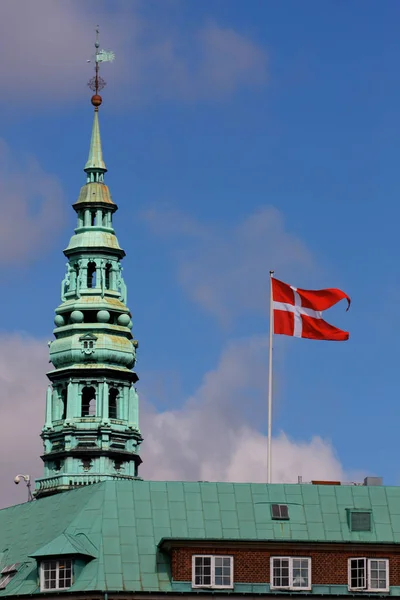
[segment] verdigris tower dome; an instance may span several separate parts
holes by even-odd
[[[55,369],[48,373],[51,384],[47,392],[45,424],[41,434],[44,444],[44,477],[37,480],[35,495],[38,497],[109,479],[132,479],[138,477],[138,467],[141,461],[138,451],[142,440],[138,422],[138,397],[135,387],[138,377],[133,370],[136,359],[137,340],[133,340],[131,315],[127,306],[127,290],[122,274],[121,260],[126,255],[119,244],[113,228],[113,216],[117,208],[103,179],[107,170],[103,159],[98,114],[101,97],[97,94],[91,99],[95,109],[89,156],[85,168],[87,180],[73,208],[77,214],[77,227],[64,253],[68,260],[66,274],[61,286],[61,303],[56,310],[54,340],[50,344],[50,360]]]

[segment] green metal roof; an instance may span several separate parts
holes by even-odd
[[[73,250],[91,249],[95,248],[101,250],[108,250],[117,251],[122,256],[126,255],[119,245],[117,238],[114,233],[97,230],[93,228],[93,230],[89,230],[80,233],[74,234],[71,238],[68,246],[64,252],[68,254]]]
[[[75,536],[65,533],[63,533],[31,554],[30,556],[35,558],[44,557],[55,557],[75,555],[84,556],[95,558],[97,555],[96,549],[84,533],[80,533]]]
[[[98,116],[98,112],[99,111],[95,110],[94,115],[93,126],[88,159],[85,166],[85,171],[93,169],[100,169],[105,171],[107,170],[103,159],[101,142],[100,133],[100,129]]]
[[[39,593],[34,555],[53,555],[55,550],[75,547],[73,554],[83,554],[82,547],[95,558],[89,560],[69,591],[171,591],[175,589],[170,577],[168,557],[159,550],[158,545],[162,539],[226,540],[390,543],[400,543],[400,487],[257,484],[127,481],[107,481],[5,509],[0,511],[0,568],[19,562],[18,572],[0,596]],[[353,532],[349,529],[347,515],[350,508],[372,510],[372,528],[370,532]],[[271,517],[270,503],[286,503],[289,507],[289,521],[274,521]]]

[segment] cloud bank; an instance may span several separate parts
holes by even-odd
[[[170,243],[176,242],[174,256],[177,266],[179,280],[185,292],[191,299],[224,324],[248,311],[264,314],[268,311],[269,285],[269,270],[274,269],[278,277],[288,277],[295,274],[297,279],[307,271],[314,270],[316,266],[312,255],[306,246],[299,238],[287,231],[282,214],[275,207],[267,206],[261,208],[237,224],[233,225],[217,226],[198,221],[178,211],[153,209],[145,213],[143,217],[154,234],[164,238]]]
[[[142,454],[144,461],[142,473],[145,477],[159,479],[184,479],[191,480],[265,482],[267,470],[267,438],[259,429],[266,429],[267,366],[267,341],[263,336],[231,341],[223,351],[216,369],[204,375],[201,385],[179,410],[150,411],[146,404],[141,420],[145,441]],[[300,474],[305,481],[313,479],[335,479],[344,480],[346,476],[330,442],[316,436],[309,440],[292,440],[282,431],[273,441],[273,481],[295,483]]]
[[[110,3],[97,0],[55,2],[51,0],[2,0],[0,24],[0,54],[7,59],[0,62],[0,76],[2,83],[1,101],[25,104],[28,93],[30,109],[55,103],[59,106],[85,96],[86,82],[93,74],[86,62],[93,53],[95,23],[102,24],[101,45],[114,50],[117,56],[116,64],[104,66],[103,73],[110,84],[107,95],[112,103],[125,102],[153,102],[167,99],[189,101],[218,99],[242,87],[263,85],[267,80],[267,59],[265,50],[247,36],[233,29],[213,23],[200,24],[194,31],[178,27],[172,11],[169,18],[164,17],[161,8],[146,12],[145,3],[135,1],[127,2],[114,1],[110,11]]]
[[[266,481],[266,439],[257,424],[265,422],[266,375],[265,370],[266,339],[259,337],[232,341],[223,351],[215,369],[205,374],[202,383],[178,410],[159,410],[151,404],[151,397],[141,401],[141,428],[145,440],[142,447],[143,463],[140,474],[146,479],[163,479],[241,481]],[[40,431],[44,421],[48,363],[48,350],[46,341],[15,334],[0,335],[0,413],[1,433],[0,476],[1,480],[0,507],[27,500],[23,485],[15,486],[13,479],[17,473],[28,473],[34,478],[42,475]],[[310,440],[293,440],[281,432],[273,441],[273,471],[274,481],[296,482],[299,474],[305,479],[318,478],[346,480],[346,474],[330,443],[316,436]],[[145,384],[141,386],[142,398],[146,396]]]
[[[45,250],[49,247],[57,236],[64,223],[64,208],[63,193],[56,177],[45,172],[33,157],[22,160],[15,157],[6,143],[0,139],[0,208],[1,212],[0,227],[0,265],[26,264],[32,262]]]

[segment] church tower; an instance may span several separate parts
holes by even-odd
[[[98,113],[102,100],[98,93],[104,84],[99,75],[99,63],[113,58],[113,54],[100,50],[96,40],[96,76],[92,79],[94,117],[89,155],[85,168],[86,181],[73,208],[77,214],[77,227],[64,253],[67,258],[66,273],[61,285],[61,303],[56,309],[54,339],[49,345],[50,361],[55,368],[47,374],[50,382],[47,392],[45,422],[41,435],[44,445],[44,476],[36,481],[35,497],[40,497],[109,479],[136,479],[141,461],[138,451],[142,440],[138,422],[138,397],[135,386],[138,378],[133,370],[136,360],[137,341],[133,339],[131,315],[127,305],[127,289],[122,274],[121,262],[126,253],[119,245],[113,226],[113,218],[117,208],[103,179],[107,170],[103,158]]]

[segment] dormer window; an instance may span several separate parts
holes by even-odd
[[[46,560],[41,562],[40,567],[40,585],[41,591],[63,590],[71,587],[73,580],[72,559],[60,559],[58,560]]]

